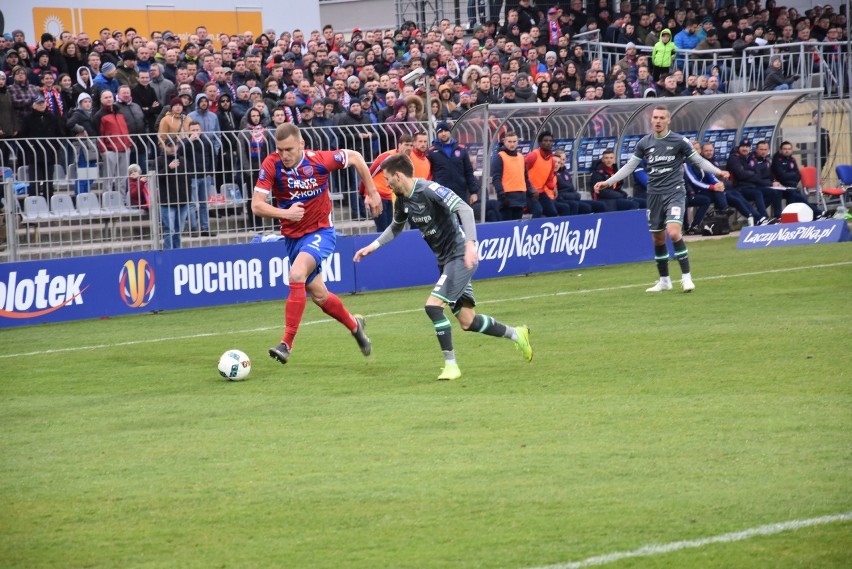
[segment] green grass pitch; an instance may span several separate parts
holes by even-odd
[[[530,325],[536,357],[529,365],[507,340],[453,330],[462,379],[436,382],[442,361],[432,328],[422,308],[430,287],[344,296],[348,309],[365,314],[374,355],[364,359],[350,335],[309,303],[290,363],[282,367],[265,354],[280,339],[283,302],[259,303],[0,331],[0,502],[0,568],[523,568],[570,563],[649,545],[695,540],[765,525],[852,512],[852,244],[839,244],[739,251],[731,238],[689,244],[697,291],[645,294],[656,275],[653,262],[474,282],[480,311],[507,323]],[[852,567],[852,522],[842,521],[748,539],[611,562],[613,568]],[[240,348],[253,358],[253,371],[246,382],[226,382],[216,375],[217,357],[229,348]]]

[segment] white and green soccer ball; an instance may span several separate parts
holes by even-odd
[[[241,381],[247,378],[251,370],[251,361],[245,353],[239,350],[233,349],[225,352],[220,358],[218,364],[218,370],[221,376],[230,381]]]

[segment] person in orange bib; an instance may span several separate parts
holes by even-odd
[[[501,144],[492,157],[492,182],[497,194],[500,205],[500,212],[503,221],[522,219],[524,210],[528,204],[538,200],[538,193],[531,185],[523,156],[518,149],[518,135],[511,131],[507,131],[504,135]]]
[[[414,167],[414,173],[416,178],[428,180],[432,180],[431,164],[426,153],[429,145],[427,133],[423,132],[417,132],[414,136],[413,150],[409,156]]]
[[[382,232],[391,224],[393,217],[393,192],[389,187],[384,172],[381,167],[383,162],[389,157],[398,154],[402,154],[411,157],[414,141],[413,137],[408,134],[403,134],[398,139],[398,147],[380,154],[374,161],[370,168],[370,173],[379,195],[382,201],[382,211],[378,216],[373,218],[378,232]],[[366,190],[363,180],[359,186],[359,191],[362,196],[366,195]]]
[[[537,137],[538,147],[526,155],[525,162],[530,182],[533,187],[538,193],[538,202],[531,202],[531,212],[534,218],[543,217],[555,217],[559,215],[556,205],[557,192],[555,174],[556,167],[552,152],[553,142],[552,132],[544,130]]]

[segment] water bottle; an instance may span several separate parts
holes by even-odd
[[[846,219],[847,212],[847,208],[842,205],[838,207],[834,216],[834,219]]]
[[[747,220],[747,225],[750,226],[754,226],[754,217],[750,215]]]

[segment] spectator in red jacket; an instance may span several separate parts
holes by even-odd
[[[130,150],[133,146],[125,119],[116,106],[114,97],[111,91],[105,90],[100,93],[101,108],[94,117],[94,124],[100,136],[98,141],[99,149],[102,154],[106,170],[105,189],[110,190],[117,190],[125,194],[127,190],[126,186],[120,182],[128,171]]]

